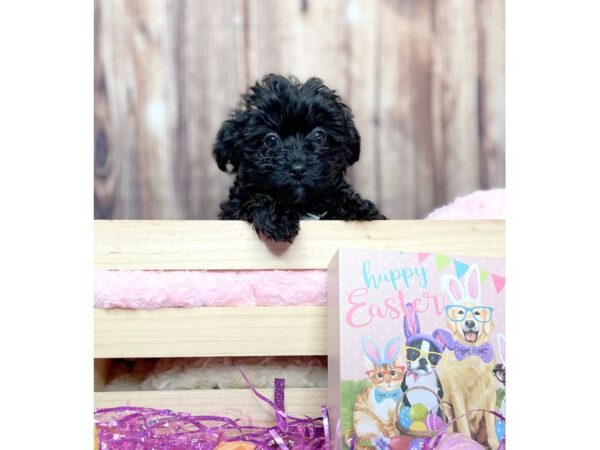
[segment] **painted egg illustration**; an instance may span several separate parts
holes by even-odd
[[[421,421],[425,419],[428,413],[428,409],[425,405],[421,403],[417,403],[410,408],[410,418],[414,421]]]
[[[445,424],[442,419],[438,416],[432,413],[429,413],[426,418],[425,421],[428,430],[432,431],[439,430],[444,427]]]
[[[427,431],[427,427],[426,427],[425,423],[417,421],[416,421],[411,424],[409,429],[412,431]]]
[[[497,419],[495,429],[496,427],[496,432],[498,441],[502,441],[502,440],[505,436],[505,422],[502,420],[498,420]]]
[[[400,409],[399,418],[399,420],[401,427],[405,429],[409,429],[413,421],[410,417],[410,407],[406,406],[405,406]]]

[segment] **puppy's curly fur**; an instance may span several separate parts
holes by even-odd
[[[243,220],[252,223],[257,232],[272,240],[292,242],[299,230],[299,220],[307,215],[332,220],[364,220],[385,219],[372,202],[362,198],[344,179],[346,169],[358,160],[360,151],[360,136],[353,122],[351,111],[334,91],[330,89],[318,78],[311,78],[302,84],[293,77],[287,78],[280,75],[270,74],[254,85],[242,98],[242,104],[222,125],[213,148],[213,154],[220,169],[233,172],[236,176],[227,201],[221,204],[220,219]]]

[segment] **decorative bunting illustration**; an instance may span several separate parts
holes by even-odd
[[[451,262],[451,258],[448,257],[443,255],[436,255],[436,263],[438,271],[440,271],[445,267]]]
[[[441,271],[452,262],[457,276],[459,279],[464,276],[470,266],[462,262],[440,254],[435,254],[437,270]],[[499,294],[504,289],[506,280],[505,277],[500,276],[480,269],[480,282],[482,283],[491,277],[497,294]],[[418,262],[421,263],[427,259],[432,254],[428,253],[418,253]]]
[[[418,253],[418,263],[421,263],[430,256],[430,253]]]
[[[463,263],[455,260],[453,260],[456,272],[457,275],[459,279],[465,274],[469,267],[469,265]]]
[[[492,278],[496,291],[499,294],[501,292],[505,285],[505,278],[494,274],[492,274]]]

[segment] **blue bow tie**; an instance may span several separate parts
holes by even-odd
[[[458,361],[462,361],[464,359],[469,356],[479,356],[484,363],[489,363],[492,361],[494,354],[493,345],[489,342],[484,343],[480,346],[470,347],[462,344],[456,341],[454,351]]]
[[[379,389],[375,389],[375,399],[377,403],[381,403],[383,400],[387,399],[391,399],[395,401],[397,401],[400,397],[402,393],[401,389],[397,387],[397,389],[390,391],[383,391]]]

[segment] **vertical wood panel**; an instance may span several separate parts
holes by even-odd
[[[348,92],[346,80],[343,74],[348,64],[347,57],[343,51],[345,22],[343,15],[343,1],[312,1],[304,2],[297,0],[287,1],[267,0],[247,1],[248,23],[249,32],[246,44],[249,82],[253,82],[272,72],[295,76],[303,81],[312,76],[319,76],[332,88],[344,93]]]
[[[347,0],[343,12],[346,25],[344,50],[348,55],[349,66],[344,74],[347,79],[348,91],[344,97],[353,111],[355,118],[355,124],[361,136],[361,154],[358,162],[349,169],[348,176],[349,180],[361,195],[379,204],[381,199],[381,182],[379,172],[378,130],[380,125],[380,121],[378,108],[380,89],[378,82],[378,75],[380,68],[377,63],[378,21],[378,3],[368,0]]]
[[[481,107],[479,120],[480,126],[480,182],[483,188],[503,187],[505,183],[505,9],[504,0],[484,0],[479,3],[479,41],[480,103]]]
[[[352,107],[362,139],[361,159],[349,172],[349,178],[359,192],[376,202],[390,218],[421,218],[436,207],[479,188],[504,186],[504,0],[228,0],[217,2],[186,0],[96,0],[95,51],[95,216],[99,218],[215,219],[219,203],[225,199],[232,178],[218,170],[210,151],[219,126],[250,84],[270,72],[293,74],[302,80],[318,75]]]
[[[161,217],[168,218],[180,218],[184,215],[175,193],[174,166],[175,143],[173,139],[173,132],[176,128],[176,110],[177,92],[174,62],[169,51],[169,41],[172,37],[168,11],[173,5],[173,1],[155,0],[138,0],[128,2],[128,13],[132,15],[134,24],[131,36],[137,93],[136,101],[137,117],[137,131],[141,218]]]
[[[111,218],[114,214],[116,195],[117,174],[115,168],[115,158],[120,154],[112,151],[112,139],[110,127],[110,115],[108,109],[108,103],[104,63],[99,53],[102,46],[100,42],[104,37],[106,33],[103,19],[107,12],[101,10],[99,2],[96,0],[94,11],[95,35],[94,44],[95,72],[94,91],[95,98],[94,119],[94,172],[95,176],[94,187],[94,214],[97,219]]]
[[[222,1],[218,3],[190,0],[185,1],[181,12],[183,31],[179,31],[181,38],[179,60],[183,83],[180,94],[180,110],[183,115],[184,129],[182,133],[185,174],[188,178],[188,218],[199,219],[213,219],[217,216],[219,204],[225,199],[228,187],[233,179],[219,170],[212,157],[212,146],[220,125],[239,101],[239,96],[246,86],[244,71],[244,28],[243,3],[235,0]]]
[[[431,26],[430,6],[427,1],[397,0],[381,3],[379,34],[381,74],[379,82],[381,86],[379,142],[379,159],[383,190],[381,198],[381,207],[388,216],[402,219],[421,216],[433,206],[433,186],[434,176],[431,164],[432,143],[429,137],[431,133],[430,92],[431,66],[430,60]],[[385,69],[394,66],[394,71]]]
[[[129,35],[133,25],[124,7],[124,3],[110,0],[97,0],[95,39],[96,52],[95,69],[95,123],[96,137],[101,133],[105,133],[105,149],[100,151],[106,154],[105,158],[99,158],[106,163],[95,162],[95,217],[129,219],[140,218],[137,163],[136,112],[135,107],[136,87],[134,73],[134,62],[131,56]],[[100,150],[97,139],[95,151]],[[107,117],[102,110],[107,110]],[[106,205],[111,205],[109,210]]]
[[[439,168],[445,167],[445,179],[439,178],[444,185],[445,199],[453,199],[457,196],[466,194],[479,188],[478,77],[478,45],[476,4],[477,0],[447,0],[434,2],[435,11],[434,18],[434,94],[437,104],[435,121],[438,128],[437,132],[438,158],[443,159],[438,163]]]

